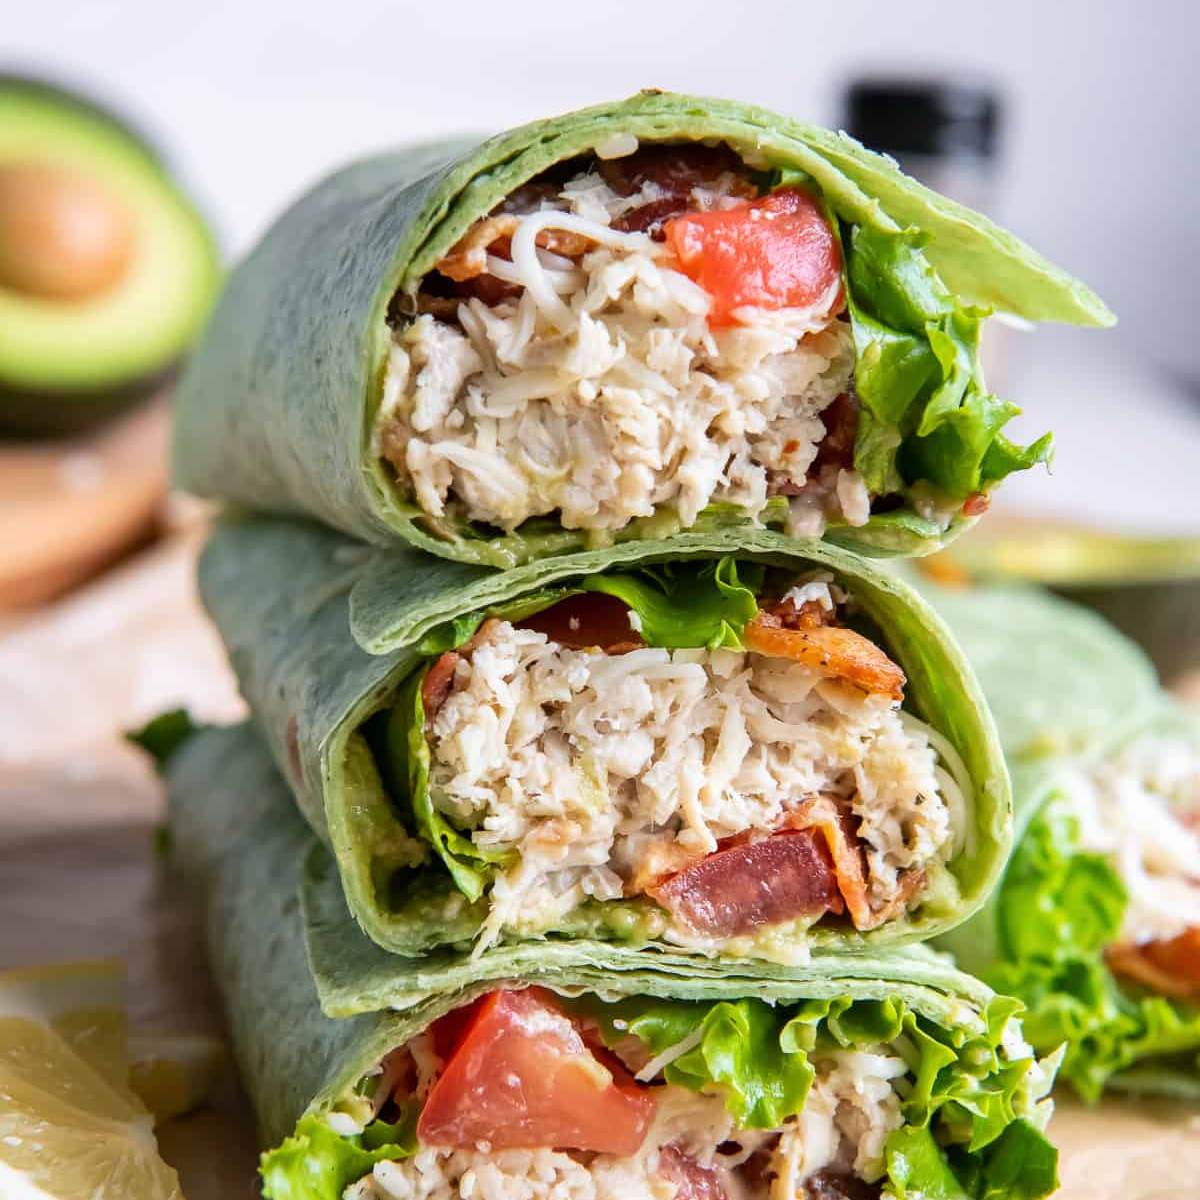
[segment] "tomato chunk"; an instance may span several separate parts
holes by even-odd
[[[430,1091],[417,1124],[418,1139],[425,1145],[467,1149],[486,1143],[494,1149],[533,1148],[591,1151],[630,1157],[640,1148],[655,1112],[655,1101],[650,1089],[639,1085],[617,1061],[600,1062],[586,1044],[578,1028],[545,990],[495,991],[480,1001],[466,1021],[450,1013],[451,1025],[440,1035],[434,1025],[434,1045],[452,1047],[442,1072]]]
[[[551,640],[569,649],[599,649],[609,653],[621,653],[641,646],[643,642],[630,623],[630,609],[621,599],[604,593],[585,592],[569,597],[519,622],[518,627],[542,632]]]
[[[672,1200],[728,1200],[717,1171],[712,1167],[706,1166],[672,1143],[660,1150],[657,1173],[677,1186]]]
[[[686,274],[713,298],[708,323],[713,328],[736,324],[735,311],[745,305],[768,309],[812,307],[826,297],[840,280],[841,262],[837,240],[817,201],[803,189],[781,189],[764,198],[726,209],[684,214],[663,224],[665,240]]]
[[[718,850],[647,891],[693,931],[709,936],[728,937],[748,933],[759,927],[801,917],[843,912],[844,906],[834,866],[826,841],[817,829],[779,832],[761,840]]]
[[[1109,968],[1115,973],[1130,979],[1160,994],[1180,999],[1200,999],[1200,927],[1191,927],[1173,938],[1153,940],[1139,944],[1123,943],[1109,947],[1106,955]]]

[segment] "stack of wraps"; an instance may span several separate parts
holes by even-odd
[[[929,586],[927,593],[952,626],[979,673],[1002,735],[1011,770],[1016,812],[1016,846],[1002,882],[982,911],[943,940],[961,964],[1027,1004],[1026,1032],[1036,1047],[1068,1046],[1061,1075],[1086,1099],[1097,1100],[1105,1088],[1200,1100],[1200,723],[1161,692],[1152,666],[1137,646],[1088,610],[1026,587],[955,590]]]
[[[264,1193],[273,1200],[793,1200],[1047,1195],[1057,1158],[1043,1134],[1057,1053],[1036,1056],[1022,1036],[1018,1007],[918,943],[951,932],[987,902],[1012,846],[1012,798],[1000,742],[972,670],[932,607],[871,558],[932,552],[980,517],[1002,478],[1048,459],[1050,435],[1021,447],[1002,432],[1016,407],[986,391],[976,352],[988,312],[1103,326],[1112,318],[1094,294],[982,217],[930,192],[848,138],[739,104],[651,92],[493,137],[423,145],[360,163],[325,180],[286,212],[234,275],[179,393],[175,462],[181,485],[232,505],[202,556],[199,582],[253,715],[245,726],[190,735],[159,725],[178,860],[201,894],[240,1063],[262,1125]]]

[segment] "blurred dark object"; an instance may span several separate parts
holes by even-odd
[[[1061,596],[1093,609],[1142,646],[1152,659],[1164,683],[1169,686],[1200,667],[1200,537],[1144,537],[1113,533],[1051,521],[994,517],[958,541],[953,548],[921,562],[921,569],[943,583],[955,584],[1022,581],[1043,585]]]
[[[95,425],[159,390],[203,326],[220,281],[219,255],[210,229],[155,147],[123,117],[70,88],[38,78],[0,72],[0,433],[25,437],[77,432]]]
[[[892,75],[871,75],[855,79],[846,88],[842,123],[846,131],[870,148],[894,157],[904,170],[935,190],[983,212],[991,209],[998,140],[1002,121],[1002,101],[997,88],[969,81]]]

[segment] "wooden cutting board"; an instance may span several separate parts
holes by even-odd
[[[0,542],[0,611],[27,609],[60,595],[90,577],[153,534],[166,496],[169,406],[166,394],[82,436],[44,441],[0,441],[0,503],[4,532]]]
[[[154,832],[162,813],[161,785],[139,756],[121,742],[120,733],[168,706],[186,702],[203,720],[233,720],[243,711],[215,635],[198,610],[191,580],[197,539],[193,534],[156,550],[0,637],[0,967],[114,955],[128,963],[132,1017],[136,1028],[161,1032],[221,1031],[220,1013],[187,898],[174,889],[154,851]],[[1197,1200],[1200,1190],[1200,1112],[1171,1102],[1110,1102],[1091,1110],[1063,1097],[1051,1129],[1062,1155],[1063,1200]],[[164,1155],[179,1171],[189,1200],[239,1200],[255,1196],[253,1119],[231,1076],[212,1107],[169,1124],[158,1131]]]

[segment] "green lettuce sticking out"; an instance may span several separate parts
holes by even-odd
[[[1104,949],[1120,937],[1128,897],[1119,875],[1103,856],[1081,851],[1078,822],[1063,801],[1050,799],[1034,819],[1013,856],[998,897],[997,922],[1002,958],[984,973],[987,983],[1021,998],[1026,1005],[1025,1034],[1041,1050],[1068,1044],[1061,1074],[1086,1101],[1096,1102],[1106,1086],[1136,1086],[1136,1071],[1155,1071],[1155,1064],[1192,1062],[1194,1072],[1200,1064],[1200,1010],[1159,996],[1133,993],[1120,986],[1105,964]]]
[[[655,1056],[683,1043],[691,1047],[668,1063],[663,1072],[666,1081],[696,1090],[719,1090],[731,1115],[745,1128],[775,1128],[802,1110],[815,1074],[811,1059],[824,1051],[889,1046],[907,1060],[912,1085],[901,1106],[906,1125],[889,1137],[886,1155],[889,1180],[897,1197],[1042,1197],[1056,1187],[1056,1151],[1042,1134],[1043,1112],[1038,1106],[1053,1078],[1056,1056],[1039,1065],[1030,1056],[1010,1062],[1000,1049],[1005,1028],[1021,1004],[999,995],[986,1008],[983,1031],[940,1027],[910,1011],[901,999],[865,1000],[844,996],[779,1008],[751,999],[713,1004],[638,998],[607,1005],[586,999],[578,1003],[599,1022],[610,1045],[631,1034],[641,1039]]]
[[[417,1112],[413,1111],[397,1124],[374,1120],[360,1135],[347,1136],[335,1133],[323,1117],[311,1115],[302,1118],[293,1135],[276,1148],[262,1155],[260,1165],[264,1196],[271,1200],[339,1200],[347,1187],[370,1172],[376,1162],[409,1158],[418,1148],[415,1127]]]
[[[989,488],[1009,474],[1050,460],[1052,441],[1049,433],[1025,448],[1012,443],[999,431],[1020,409],[985,391],[978,361],[980,329],[988,310],[961,305],[946,287],[923,252],[929,237],[913,229],[891,232],[861,225],[850,230],[844,242],[849,308],[856,352],[855,386],[861,405],[854,462],[873,494],[902,494],[910,484],[923,481],[956,502]]]
[[[665,1081],[697,1091],[718,1092],[740,1128],[773,1130],[803,1110],[815,1073],[812,1059],[836,1049],[885,1049],[906,1059],[911,1085],[902,1103],[904,1125],[889,1136],[885,1152],[886,1178],[896,1197],[927,1200],[999,1200],[1000,1196],[1038,1200],[1056,1187],[1056,1152],[1040,1130],[1047,1112],[1040,1102],[1053,1080],[1054,1060],[1040,1064],[1027,1055],[1011,1062],[1001,1049],[1006,1027],[1020,1005],[1006,997],[994,997],[978,1022],[944,1027],[912,1012],[899,996],[874,1001],[844,995],[777,1006],[753,999],[701,1002],[637,997],[609,1003],[587,994],[562,1003],[596,1022],[610,1046],[634,1035],[654,1056],[687,1045],[663,1070]],[[293,1137],[263,1157],[264,1195],[271,1200],[333,1200],[383,1158],[401,1159],[416,1153],[415,1111],[396,1124],[370,1123],[360,1135],[338,1136],[320,1117],[305,1116]]]

